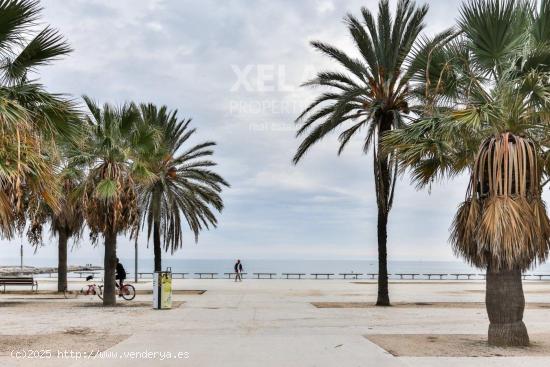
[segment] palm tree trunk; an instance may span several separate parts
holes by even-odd
[[[388,287],[387,254],[387,226],[390,207],[389,199],[391,187],[388,157],[379,154],[381,151],[380,138],[383,134],[391,129],[391,117],[387,117],[382,120],[380,126],[379,131],[377,152],[375,156],[375,186],[377,197],[378,216],[377,223],[378,259],[378,292],[376,306],[390,306],[389,292]]]
[[[116,289],[115,282],[116,260],[116,234],[111,231],[107,231],[104,236],[105,236],[105,245],[104,268],[104,277],[103,300],[103,306],[112,306],[116,304]]]
[[[378,221],[377,225],[378,247],[378,293],[376,305],[379,306],[390,306],[389,292],[388,287],[387,255],[387,225],[388,217],[383,208],[378,207]]]
[[[154,257],[154,265],[155,271],[162,271],[161,260],[162,255],[161,252],[160,228],[160,223],[156,221],[155,220],[153,227],[153,235]]]
[[[496,346],[525,346],[529,345],[529,338],[526,327],[522,320],[525,306],[525,301],[522,286],[521,271],[518,269],[510,270],[492,271],[490,265],[487,269],[486,280],[486,307],[490,322],[488,333],[488,344]]]
[[[58,292],[64,292],[67,288],[67,247],[68,237],[67,231],[62,227],[58,232]]]

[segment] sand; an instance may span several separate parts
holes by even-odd
[[[0,291],[0,295],[3,294],[7,296],[12,295],[22,295],[33,296],[29,299],[43,298],[53,298],[58,299],[65,298],[64,294],[53,290],[43,290],[33,291],[29,289],[28,290],[22,289],[18,289],[22,287],[16,289],[8,287],[5,293]],[[205,290],[189,290],[174,290],[173,293],[175,295],[200,295],[207,291]],[[67,298],[83,297],[84,295],[80,294],[79,289],[72,288],[68,293]],[[135,294],[144,295],[150,295],[154,292],[150,289],[138,289]]]
[[[96,332],[89,328],[77,327],[79,328],[68,328],[61,332],[33,335],[0,335],[0,356],[9,356],[12,351],[43,351],[44,354],[47,350],[56,356],[58,352],[71,351],[85,353],[101,352],[119,343],[129,337],[129,335],[120,335],[102,332]]]
[[[487,335],[480,335],[423,334],[387,335],[368,335],[365,337],[396,357],[524,357],[528,356],[533,357],[550,356],[550,334],[539,334],[531,335],[531,346],[527,347],[507,348],[491,347],[486,343]]]
[[[103,308],[102,300],[96,299],[98,300],[90,299],[90,302],[76,302],[69,300],[57,301],[61,299],[41,299],[32,301],[26,300],[7,300],[0,303],[0,309],[9,308],[15,308],[21,311],[29,310],[36,311],[36,309],[43,309],[47,310],[56,309],[60,310],[67,309],[93,307]],[[119,301],[113,308],[128,308],[145,309],[147,310],[152,309],[152,301]],[[183,301],[172,301],[172,308],[180,308],[185,302]]]
[[[485,304],[480,302],[397,302],[392,304],[391,308],[457,308],[461,309],[465,308],[476,309],[485,309]],[[318,308],[380,308],[373,303],[363,302],[311,302],[312,305]],[[526,303],[526,309],[550,309],[550,303]]]
[[[64,331],[52,333],[33,335],[0,335],[0,366],[21,367],[31,366],[50,367],[71,366],[75,361],[75,356],[82,356],[90,358],[97,355],[127,339],[129,335],[96,332],[89,328],[69,328]]]

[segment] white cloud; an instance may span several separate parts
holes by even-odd
[[[334,11],[335,7],[334,3],[332,1],[328,0],[324,0],[322,1],[318,1],[317,7],[317,11],[320,13],[330,12]]]
[[[147,24],[146,22],[146,27],[152,30],[157,32],[161,32],[164,28],[163,27],[160,23],[156,22],[148,22]]]

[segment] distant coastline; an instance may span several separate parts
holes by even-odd
[[[0,275],[4,276],[17,275],[49,274],[53,273],[57,273],[57,267],[51,267],[19,266],[15,266],[11,265],[5,266],[0,265]],[[98,266],[92,266],[87,265],[83,266],[77,265],[74,266],[70,265],[66,268],[69,273],[73,272],[84,271],[91,271],[102,270],[102,268]]]
[[[254,259],[250,260],[242,258],[244,268],[246,272],[272,272],[276,273],[293,272],[301,272],[310,273],[319,272],[342,273],[346,272],[365,273],[377,273],[377,260],[297,260],[293,259],[283,260]],[[394,274],[401,273],[484,273],[481,270],[474,268],[463,262],[457,261],[388,261],[389,272]],[[173,272],[216,272],[221,274],[232,271],[234,259],[167,259],[163,261],[163,269],[170,267]],[[47,273],[57,266],[56,259],[29,258],[24,262],[25,266],[34,267],[32,274]],[[70,260],[72,271],[87,270],[86,263],[98,267],[102,267],[100,262],[83,259]],[[153,259],[139,259],[138,272],[153,272]],[[0,268],[18,268],[16,259],[0,260]],[[123,257],[122,262],[129,273],[134,273],[134,259]],[[544,264],[528,272],[550,272],[550,264]],[[37,269],[50,269],[47,271],[41,271]]]

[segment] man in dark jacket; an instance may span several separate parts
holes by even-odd
[[[235,278],[235,282],[240,281],[242,281],[242,277],[241,274],[243,270],[243,268],[240,259],[238,259],[234,266]]]
[[[115,260],[117,261],[116,270],[116,275],[115,279],[119,281],[119,285],[115,283],[118,289],[119,287],[119,297],[123,296],[122,295],[121,292],[124,281],[126,278],[126,272],[123,266],[120,262],[118,258]]]

